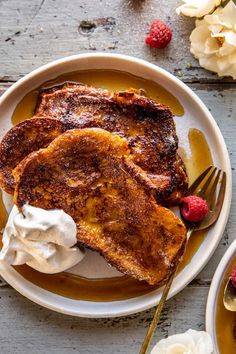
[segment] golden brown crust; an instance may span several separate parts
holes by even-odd
[[[0,145],[0,187],[10,194],[13,194],[15,185],[13,176],[12,175],[12,171],[20,161],[30,153],[48,145],[53,139],[65,131],[64,124],[58,120],[53,119],[46,117],[42,118],[39,117],[26,120],[13,127],[3,138]]]
[[[155,187],[157,201],[162,204],[171,205],[178,204],[187,190],[188,182],[184,165],[181,159],[177,153],[178,144],[173,117],[169,108],[148,98],[137,93],[133,90],[115,93],[81,84],[71,83],[66,83],[43,91],[39,96],[38,105],[36,109],[36,115],[49,115],[54,118],[64,121],[77,121],[77,128],[94,127],[101,128],[119,135],[127,139],[132,156],[134,162],[144,170],[148,175]]]
[[[168,108],[138,94],[136,90],[117,93],[113,94],[105,90],[94,88],[88,86],[68,83],[45,91],[39,96],[37,112],[36,116],[21,123],[11,129],[3,139],[0,145],[0,186],[9,193],[14,194],[14,180],[12,176],[12,169],[31,152],[47,146],[55,137],[68,129],[90,127],[100,127],[127,138],[133,161],[145,171],[147,175],[142,181],[146,187],[154,189],[156,193],[156,198],[159,203],[166,205],[178,204],[183,196],[187,188],[187,175],[182,161],[176,151],[178,144],[172,115]],[[48,113],[52,118],[47,117]]]
[[[32,153],[21,162],[14,171],[16,186],[14,197],[16,205],[21,208],[24,203],[47,209],[59,208],[70,214],[77,224],[77,240],[98,251],[112,264],[124,273],[129,274],[141,280],[145,280],[150,284],[162,284],[175,268],[178,261],[183,253],[186,240],[186,230],[182,222],[168,209],[157,205],[153,196],[136,181],[145,177],[141,169],[132,162],[126,140],[116,135],[100,129],[77,129],[71,130],[59,136],[46,148]]]

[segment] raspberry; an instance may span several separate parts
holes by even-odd
[[[236,288],[236,266],[235,266],[232,271],[231,274],[231,278],[230,276],[231,280],[231,281],[234,287]]]
[[[152,48],[165,48],[171,40],[172,36],[172,33],[170,29],[166,24],[159,20],[155,19],[152,23],[150,29],[149,35],[146,38],[145,42]]]
[[[207,214],[209,209],[208,208],[207,202],[203,199],[197,196],[192,195],[184,198],[181,207],[181,213],[184,219],[188,221],[194,222],[198,222],[202,220],[206,215]]]

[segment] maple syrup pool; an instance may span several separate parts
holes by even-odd
[[[221,283],[220,288],[217,299],[216,310],[216,319],[215,317],[216,325],[216,335],[219,353],[224,354],[236,354],[236,312],[232,312],[225,309],[223,302],[224,289],[232,270],[236,264],[236,256],[235,254],[233,261],[231,261],[225,273]]]
[[[109,301],[122,300],[131,298],[146,294],[157,288],[149,285],[145,282],[141,282],[127,276],[100,279],[90,279],[70,274],[65,272],[57,274],[51,275],[40,273],[25,265],[14,267],[23,277],[38,286],[52,292],[72,299],[92,301]],[[49,87],[68,81],[79,82],[97,87],[101,87],[113,91],[121,91],[131,88],[144,90],[147,96],[161,103],[168,105],[176,116],[180,117],[184,115],[184,110],[181,104],[172,94],[162,87],[154,82],[140,78],[124,72],[109,70],[89,70],[65,74],[47,82],[40,87],[28,93],[18,104],[12,116],[12,123],[15,125],[24,120],[33,116],[38,94],[42,88]],[[191,153],[188,157],[184,150],[180,148],[180,153],[185,163],[190,183],[206,168],[212,163],[212,156],[208,145],[203,133],[196,129],[190,129],[188,136]],[[185,253],[184,258],[179,267],[179,271],[189,263],[204,239],[206,231],[200,231],[194,233],[189,242]],[[2,227],[6,223],[7,217],[2,198],[0,198],[0,223]]]

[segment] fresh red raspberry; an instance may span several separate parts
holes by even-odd
[[[169,27],[163,22],[159,20],[155,19],[152,23],[150,29],[149,35],[146,37],[145,42],[152,48],[165,48],[171,40],[172,36],[172,33]]]
[[[194,222],[198,222],[202,220],[206,215],[207,214],[209,209],[208,208],[207,202],[203,199],[197,196],[192,195],[192,196],[185,197],[182,202],[181,209],[181,213],[184,219],[188,221]]]
[[[234,287],[236,288],[236,266],[235,266],[232,271],[231,274],[231,281]]]

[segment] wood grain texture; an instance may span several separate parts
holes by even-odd
[[[72,353],[101,354],[112,354],[116,353],[133,354],[138,353],[143,338],[148,325],[153,313],[153,309],[139,314],[117,319],[88,319],[71,317],[53,312],[36,305],[9,288],[4,286],[1,290],[0,306],[1,316],[1,329],[0,333],[1,349],[1,354],[29,354],[33,352],[35,354],[47,353],[68,354]],[[162,315],[160,325],[154,339],[154,343],[162,337],[192,328],[199,329],[204,329],[204,315],[207,292],[207,287],[197,285],[191,285],[174,298],[169,301]],[[196,310],[194,314],[188,310],[193,307],[193,297]]]
[[[236,219],[236,178],[234,169],[236,168],[236,146],[235,142],[236,130],[236,85],[230,78],[219,79],[216,75],[202,69],[189,52],[189,36],[194,26],[194,20],[176,15],[175,9],[180,1],[176,0],[89,0],[83,1],[69,0],[0,0],[0,57],[1,61],[0,72],[0,95],[15,81],[37,67],[60,57],[86,52],[102,51],[116,53],[122,53],[140,57],[165,68],[185,82],[194,90],[210,110],[221,130],[229,150],[233,172],[233,198],[230,216],[224,235],[214,255],[206,267],[188,287],[168,302],[154,339],[154,343],[159,339],[191,328],[204,330],[206,297],[213,274],[222,256],[231,242],[235,239]],[[112,319],[81,319],[58,314],[43,308],[24,298],[2,280],[0,284],[0,311],[1,315],[0,328],[1,354],[57,353],[62,354],[78,353],[85,354],[99,353],[108,354],[115,353],[134,354],[138,352],[146,330],[154,310],[122,318]],[[164,50],[151,50],[143,43],[151,21],[155,17],[167,22],[173,30],[173,39],[169,47]]]
[[[198,63],[189,52],[189,36],[194,26],[194,20],[186,17],[177,15],[175,9],[180,1],[172,0],[94,0],[81,1],[55,0],[23,0],[19,1],[9,0],[0,2],[0,13],[1,17],[0,34],[1,45],[0,50],[1,63],[0,80],[16,80],[35,68],[55,59],[83,52],[99,51],[128,54],[145,59],[162,67],[186,81],[219,81],[217,76],[200,68]],[[165,50],[152,50],[143,43],[150,24],[153,18],[159,18],[168,23],[173,31],[173,38],[171,43]],[[91,20],[91,27],[84,28],[83,21]]]

